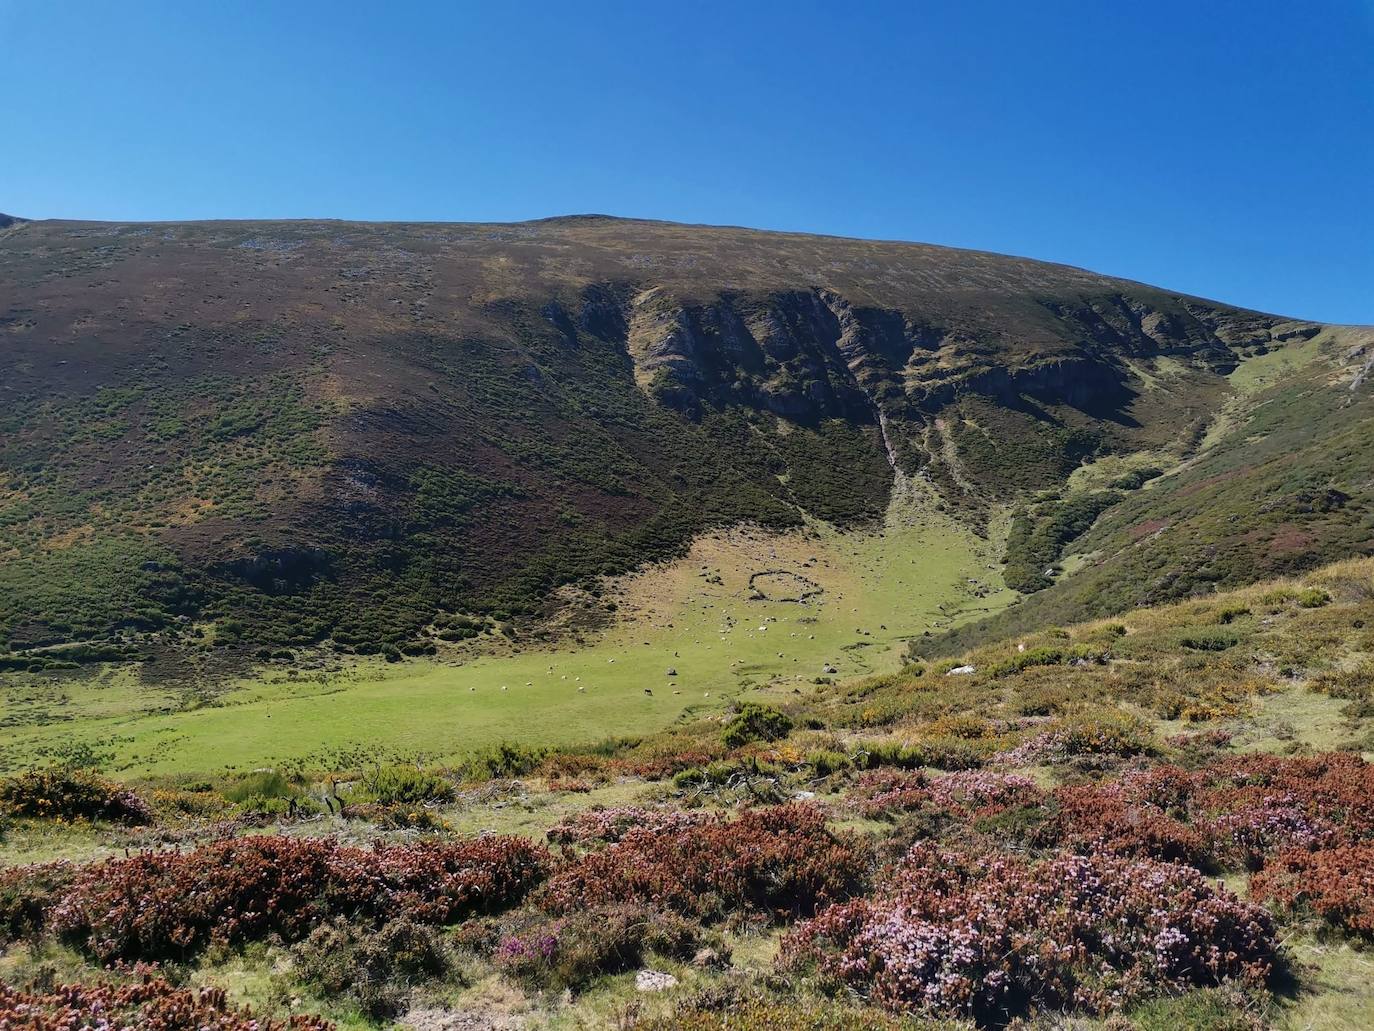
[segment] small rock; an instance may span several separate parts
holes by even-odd
[[[654,992],[673,988],[678,984],[678,980],[674,975],[664,972],[647,969],[641,969],[636,974],[635,982],[637,992]]]

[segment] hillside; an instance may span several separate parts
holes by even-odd
[[[1219,423],[1245,364],[1313,342],[1321,328],[1058,265],[937,247],[584,217],[509,225],[254,222],[126,224],[15,221],[0,229],[0,339],[6,370],[0,387],[0,638],[15,652],[10,665],[111,658],[211,644],[230,658],[318,642],[356,653],[419,654],[491,624],[540,633],[557,587],[680,553],[698,533],[746,521],[774,531],[821,521],[841,527],[876,526],[897,483],[916,483],[944,513],[984,536],[1039,492],[1061,490],[1079,467],[1123,455],[1186,463],[1210,428],[1225,438],[1184,472],[1127,500],[1093,532],[1104,553],[1160,517],[1152,506],[1236,481],[1227,471],[1265,467],[1264,492],[1336,491],[1274,519],[1273,560],[1151,592],[1094,591],[1108,607],[1306,565],[1368,547],[1367,476],[1336,447],[1296,478],[1281,471],[1285,436],[1315,425],[1321,441],[1361,440],[1369,392],[1308,372],[1301,392],[1264,409],[1268,445]],[[1142,569],[1103,566],[1101,583],[1145,575]],[[1196,553],[1178,548],[1167,561],[1196,566]]]

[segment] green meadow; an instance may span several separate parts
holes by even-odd
[[[902,493],[883,529],[844,534],[820,523],[786,535],[737,528],[700,539],[685,557],[612,582],[605,595],[617,600],[617,613],[608,625],[574,643],[395,663],[361,659],[324,673],[268,669],[211,698],[188,701],[125,670],[93,679],[16,674],[5,682],[0,720],[9,728],[0,761],[10,771],[78,747],[111,755],[110,770],[124,777],[209,773],[284,764],[335,769],[383,759],[451,760],[503,742],[532,746],[581,744],[651,732],[684,718],[720,710],[750,691],[788,692],[828,675],[836,679],[897,669],[909,638],[1002,608],[1015,596],[1002,586],[995,543],[978,538],[909,490]]]

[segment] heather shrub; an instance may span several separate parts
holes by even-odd
[[[1196,792],[1192,804],[1198,814],[1195,820],[1211,839],[1213,852],[1228,862],[1257,869],[1273,852],[1291,848],[1314,849],[1374,837],[1374,767],[1354,753],[1326,753],[1310,757],[1242,756],[1227,758],[1203,770],[1207,785]]]
[[[377,930],[340,918],[318,927],[291,949],[294,974],[325,998],[351,998],[365,1014],[377,1020],[395,1017],[405,1008],[412,986],[421,979],[441,976],[448,970],[450,961],[443,941],[434,929],[404,918],[390,921]]]
[[[567,816],[546,832],[547,840],[554,844],[569,845],[596,845],[617,842],[633,829],[653,834],[659,834],[705,823],[713,817],[703,812],[662,808],[654,809],[630,806],[615,808],[597,807]]]
[[[1060,854],[1038,861],[1003,854],[983,855],[949,852],[922,843],[914,848],[875,897],[832,906],[793,931],[784,941],[780,962],[793,969],[813,971],[862,993],[893,1011],[974,1017],[980,1023],[996,1025],[1039,1008],[1107,1013],[1149,996],[1235,979],[1264,980],[1272,971],[1277,947],[1268,913],[1207,882],[1197,871],[1170,864],[1113,857]]]
[[[1150,729],[1143,721],[1122,712],[1105,711],[1063,718],[1051,725],[1049,732],[1058,736],[1058,746],[1066,756],[1093,755],[1132,756],[1154,752],[1154,747]]]
[[[141,1031],[333,1031],[334,1024],[317,1017],[298,1015],[283,1021],[253,1016],[249,1010],[231,1007],[223,989],[207,988],[197,991],[175,987],[160,977],[145,976],[140,982],[129,984],[66,985],[24,991],[0,982],[0,1027],[10,1031],[53,1031],[73,1029],[100,1031],[123,1031],[137,1027]]]
[[[500,970],[533,990],[581,990],[598,977],[640,967],[651,953],[680,961],[690,957],[700,938],[701,926],[681,916],[630,903],[591,908],[559,918],[545,918],[510,931],[501,938],[493,956]]]
[[[722,744],[728,748],[737,748],[754,741],[775,741],[786,737],[793,728],[793,721],[785,714],[769,706],[750,702],[742,704],[726,726],[722,735]]]
[[[152,810],[143,799],[123,786],[84,769],[55,768],[28,771],[0,782],[0,813],[16,816],[68,820],[102,820],[137,825],[152,823]]]
[[[928,808],[939,808],[930,789],[930,781],[921,770],[880,769],[862,773],[850,796],[858,805],[859,813],[870,818],[890,818],[902,813]]]
[[[113,859],[84,868],[49,916],[53,930],[101,959],[185,957],[213,942],[231,944],[276,934],[293,941],[336,915],[374,923],[404,916],[419,922],[440,924],[515,904],[546,874],[548,852],[519,837],[490,837],[458,842],[431,841],[363,849],[320,838],[257,837],[220,841],[186,852],[145,853],[128,859]]]
[[[1204,867],[1210,862],[1205,837],[1192,827],[1132,792],[1128,780],[1111,783],[1067,786],[1056,789],[1052,796],[1051,815],[1039,829],[1036,840],[1043,844],[1059,843],[1086,854],[1104,853],[1113,855],[1149,858]]]
[[[826,901],[847,897],[859,888],[868,868],[868,854],[857,838],[830,832],[820,811],[808,805],[792,804],[747,810],[733,821],[717,817],[699,824],[661,832],[630,830],[615,844],[583,856],[550,879],[539,899],[553,913],[566,914],[588,906],[631,901],[706,920],[729,916],[807,914]]]
[[[949,773],[933,779],[930,784],[931,795],[938,804],[974,818],[987,817],[1009,807],[1020,807],[1036,805],[1044,799],[1044,792],[1031,780],[1023,776],[1003,774],[980,770]]]
[[[1332,927],[1374,939],[1374,842],[1363,842],[1312,851],[1299,848],[1285,850],[1266,864],[1262,870],[1252,876],[1250,886],[1253,897],[1268,902],[1289,913],[1316,917]]]

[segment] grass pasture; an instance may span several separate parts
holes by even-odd
[[[395,664],[357,659],[335,670],[294,675],[272,667],[211,700],[185,701],[124,673],[92,681],[16,673],[5,682],[0,718],[12,728],[0,750],[0,764],[11,771],[83,744],[116,757],[108,767],[122,777],[216,772],[294,762],[326,768],[384,756],[445,761],[503,742],[534,746],[572,745],[656,731],[680,719],[722,708],[751,689],[785,694],[827,675],[837,679],[897,669],[909,638],[1000,608],[1014,596],[1001,585],[996,545],[977,537],[908,494],[901,502],[910,508],[879,530],[842,533],[821,524],[782,534],[740,528],[700,538],[684,557],[608,582],[604,597],[616,600],[616,616],[604,629],[562,646],[503,649],[453,662],[421,659]],[[820,591],[802,602],[759,598],[750,578],[774,571],[786,582],[812,582]]]

